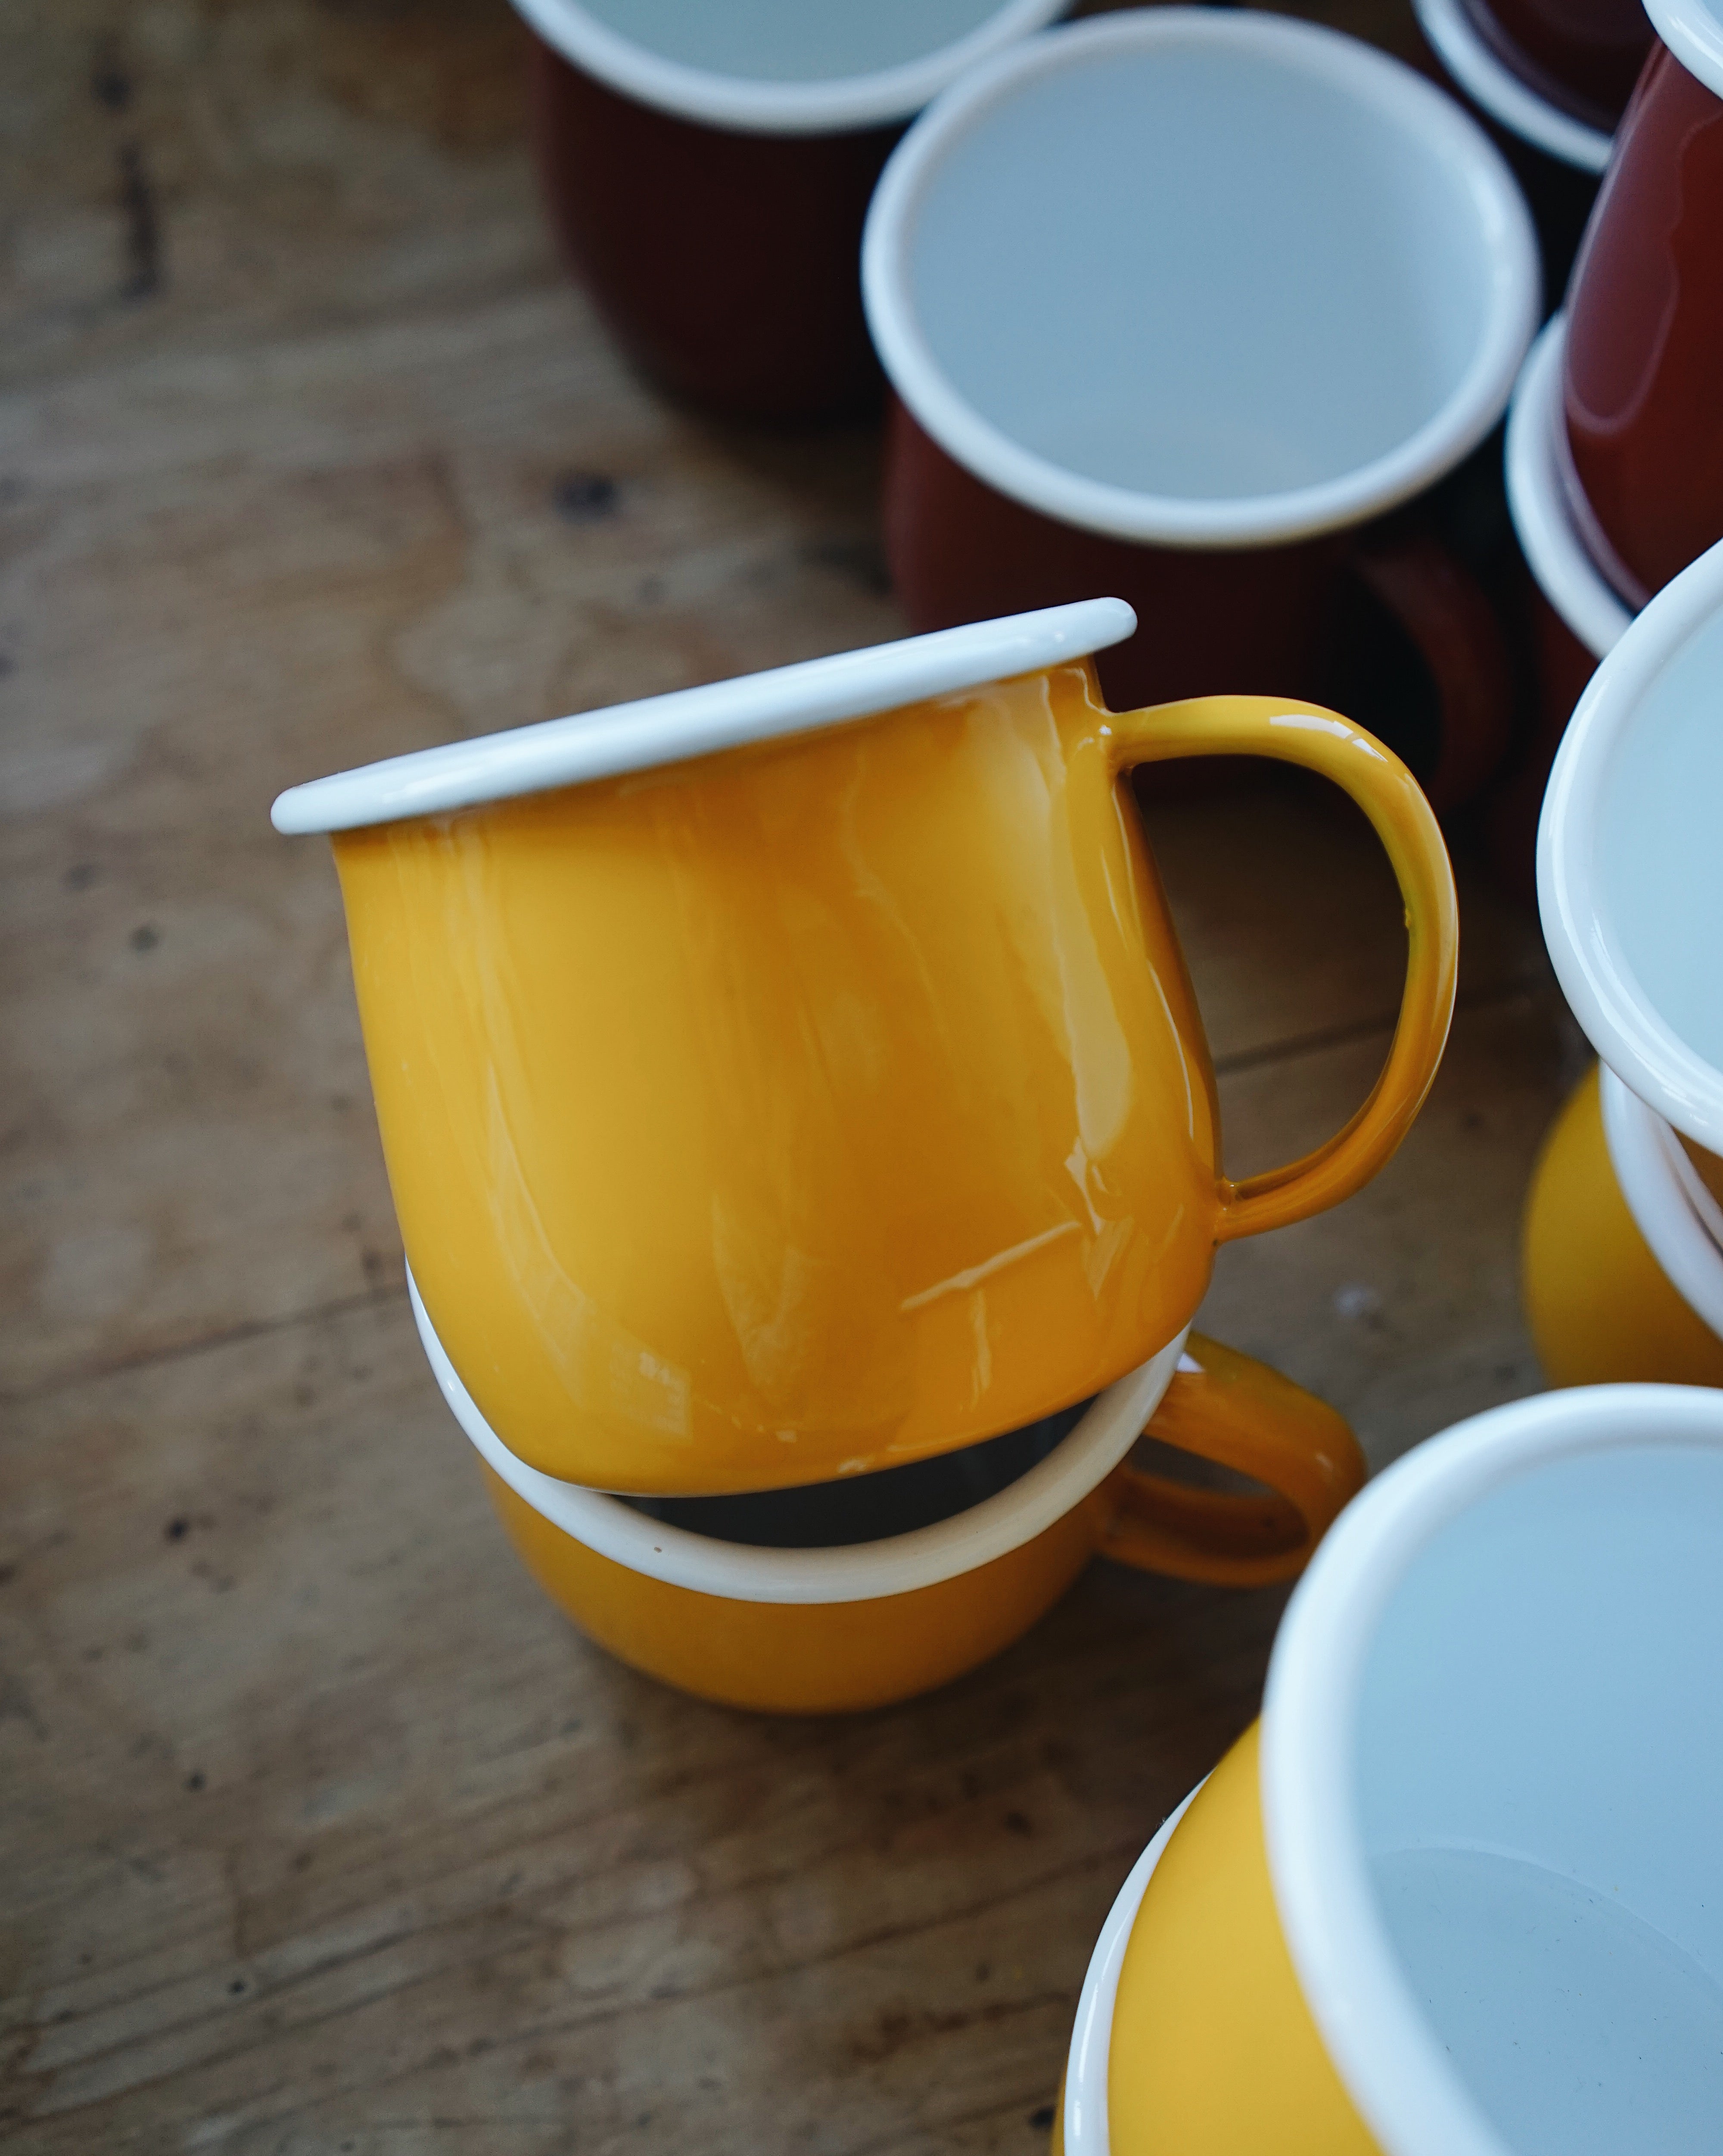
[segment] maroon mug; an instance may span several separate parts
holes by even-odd
[[[1413,0],[1432,69],[1450,80],[1512,168],[1534,215],[1543,264],[1545,312],[1560,305],[1611,149],[1614,116],[1560,89],[1512,41],[1481,0]],[[1641,15],[1639,0],[1617,0]]]
[[[792,422],[834,418],[877,403],[881,385],[860,305],[857,254],[867,205],[882,165],[909,118],[965,65],[1055,16],[1065,0],[934,0],[919,11],[777,0],[741,8],[714,0],[676,8],[656,0],[517,0],[532,30],[528,116],[532,151],[550,220],[564,257],[633,363],[671,396],[722,416]]]
[[[1641,0],[1460,0],[1480,38],[1526,84],[1560,108],[1604,132],[1612,131],[1627,107],[1654,35]]]
[[[1658,0],[1659,27],[1674,46],[1655,45],[1618,136],[1617,147],[1576,267],[1571,292],[1563,398],[1574,516],[1597,563],[1628,605],[1637,608],[1723,535],[1723,28],[1694,0],[1669,10]],[[1683,31],[1683,14],[1706,17],[1716,49]]]
[[[1474,580],[1402,506],[1458,465],[1499,418],[1537,314],[1537,256],[1525,206],[1498,154],[1452,100],[1401,63],[1335,32],[1265,13],[1177,8],[1100,16],[1031,40],[976,69],[910,129],[882,175],[863,242],[863,290],[875,342],[895,392],[882,505],[887,564],[913,626],[930,629],[1106,588],[1137,608],[1138,633],[1100,660],[1106,693],[1121,708],[1215,691],[1332,696],[1336,625],[1366,621],[1424,655],[1439,706],[1439,747],[1412,761],[1434,798],[1458,801],[1484,778],[1507,738],[1513,686],[1494,613]],[[1376,206],[1368,219],[1339,213],[1359,200]]]

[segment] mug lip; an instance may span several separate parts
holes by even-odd
[[[1645,0],[1645,10],[1658,35],[1683,67],[1713,94],[1723,99],[1723,21],[1701,0]]]
[[[1723,1209],[1702,1182],[1671,1127],[1642,1101],[1605,1064],[1601,1071],[1601,1106],[1607,1148],[1622,1194],[1645,1242],[1667,1278],[1704,1323],[1723,1337]]]
[[[1457,83],[1489,116],[1523,141],[1560,162],[1583,172],[1601,175],[1607,165],[1615,137],[1565,112],[1530,87],[1486,44],[1467,16],[1460,0],[1413,0],[1415,15],[1424,37]]]
[[[732,131],[784,136],[820,135],[860,131],[908,119],[966,69],[1003,45],[1043,27],[1062,12],[1069,0],[1000,0],[988,16],[964,36],[910,60],[858,75],[806,81],[785,81],[732,75],[669,59],[603,21],[577,0],[512,0],[530,28],[565,59],[620,93],[677,118]]]
[[[1006,495],[1069,525],[1123,539],[1201,550],[1286,543],[1355,525],[1410,498],[1457,464],[1498,422],[1538,320],[1540,272],[1530,217],[1506,163],[1474,121],[1442,90],[1391,56],[1328,28],[1263,12],[1171,5],[1098,16],[1030,36],[974,69],[930,105],[887,159],[867,215],[862,249],[862,298],[876,350],[898,395],[925,431],[959,463]],[[1464,174],[1477,205],[1481,237],[1494,259],[1487,317],[1468,367],[1441,408],[1395,449],[1334,480],[1253,497],[1211,500],[1153,494],[1080,475],[1020,444],[975,410],[945,372],[918,324],[908,272],[908,244],[923,192],[949,151],[1029,80],[1052,70],[1085,68],[1118,52],[1181,47],[1247,50],[1321,78],[1371,105]]]
[[[1525,360],[1510,403],[1504,449],[1505,490],[1515,532],[1540,592],[1569,629],[1599,660],[1618,642],[1634,615],[1595,563],[1574,525],[1563,480],[1563,461],[1567,454],[1563,392],[1567,316],[1561,310],[1544,326]]]
[[[790,1550],[725,1542],[650,1518],[613,1495],[551,1477],[520,1460],[492,1430],[456,1373],[424,1306],[409,1265],[406,1270],[409,1299],[422,1346],[448,1406],[486,1465],[541,1517],[599,1556],[665,1584],[724,1599],[788,1606],[880,1600],[937,1584],[980,1568],[1035,1538],[1071,1512],[1126,1458],[1184,1361],[1188,1325],[1150,1359],[1103,1391],[1053,1451],[1003,1490],[943,1522],[871,1543]]]
[[[1612,753],[1649,689],[1687,642],[1723,608],[1723,542],[1718,542],[1664,586],[1634,618],[1582,691],[1559,746],[1546,788],[1537,839],[1537,880],[1541,927],[1558,982],[1578,1022],[1606,1065],[1664,1119],[1707,1150],[1723,1152],[1723,1071],[1702,1057],[1677,1034],[1643,992],[1621,947],[1604,905],[1597,865],[1597,832]]]
[[[1134,634],[1137,616],[1122,598],[1098,598],[897,639],[403,754],[290,788],[277,797],[270,813],[276,830],[291,835],[336,832],[454,811],[657,767],[741,746],[808,732],[1085,658]]]
[[[1119,1979],[1139,1908],[1153,1875],[1175,1830],[1207,1780],[1206,1775],[1172,1810],[1136,1861],[1109,1909],[1088,1965],[1079,1997],[1067,2057],[1062,2123],[1065,2156],[1110,2156],[1110,2051]]]
[[[1271,1656],[1263,1718],[1260,1789],[1269,1869],[1280,1925],[1307,2005],[1352,2100],[1387,2156],[1511,2156],[1451,2066],[1404,1975],[1377,1909],[1355,1806],[1350,1752],[1368,1655],[1378,1620],[1411,1563],[1436,1532],[1495,1489],[1556,1460],[1595,1452],[1675,1444],[1723,1448],[1723,1394],[1695,1386],[1619,1384],[1564,1389],[1499,1406],[1464,1420],[1405,1455],[1365,1488],[1331,1528],[1293,1595]]]

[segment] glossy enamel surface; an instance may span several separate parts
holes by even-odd
[[[1611,557],[1598,558],[1629,603],[1639,604],[1723,536],[1723,406],[1716,390],[1723,367],[1723,284],[1716,272],[1723,233],[1723,100],[1661,46],[1655,47],[1619,132],[1617,154],[1602,187],[1571,286],[1564,395],[1566,429],[1578,480]]]
[[[1403,766],[1335,715],[1244,698],[1109,714],[1082,662],[807,735],[466,810],[343,832],[335,840],[383,1145],[409,1261],[435,1329],[486,1419],[515,1454],[548,1474],[605,1490],[708,1492],[811,1482],[940,1451],[1027,1423],[1102,1389],[1180,1332],[1203,1295],[1217,1240],[1285,1224],[1349,1195],[1398,1144],[1434,1074],[1452,1006],[1456,933],[1451,877],[1434,820]],[[1203,752],[1269,754],[1312,766],[1349,788],[1377,824],[1400,878],[1411,923],[1407,998],[1384,1077],[1352,1126],[1305,1162],[1234,1188],[1222,1177],[1211,1068],[1180,956],[1121,771],[1133,762]]]
[[[1723,1641],[1723,1395],[1700,1388],[1616,1384],[1547,1394],[1474,1418],[1405,1457],[1348,1507],[1295,1594],[1276,1644],[1263,1717],[1195,1797],[1147,1880],[1119,1976],[1110,2041],[1108,2135],[1091,2146],[1067,2134],[1069,2156],[1625,2156],[1644,2147],[1690,2156],[1711,2147],[1723,2092],[1723,1873],[1713,1819],[1723,1747],[1706,1704]]]
[[[702,1697],[773,1712],[836,1712],[886,1703],[942,1684],[997,1651],[1041,1616],[1096,1552],[1139,1568],[1229,1585],[1258,1585],[1294,1576],[1365,1476],[1365,1461],[1350,1429],[1334,1410],[1254,1360],[1193,1335],[1189,1355],[1173,1349],[1089,1409],[1047,1456],[977,1505],[886,1539],[790,1549],[730,1540],[750,1502],[723,1501],[726,1539],[650,1517],[594,1492],[547,1485],[476,1424],[442,1368],[443,1386],[481,1455],[493,1500],[518,1552],[545,1592],[587,1633],[631,1665]],[[1263,1483],[1262,1496],[1225,1495],[1146,1473],[1120,1460],[1114,1429],[1132,1398],[1151,1399],[1167,1386],[1159,1407],[1123,1421],[1127,1445],[1140,1432]],[[640,1532],[617,1536],[617,1514]]]

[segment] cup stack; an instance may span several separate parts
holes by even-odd
[[[1506,460],[1510,514],[1533,578],[1538,706],[1530,751],[1492,812],[1491,847],[1504,882],[1530,887],[1531,846],[1542,790],[1569,714],[1594,665],[1646,601],[1723,534],[1723,22],[1704,0],[1659,0],[1650,13],[1660,35],[1647,59],[1576,260],[1566,304],[1529,357],[1515,392]]]
[[[578,1620],[631,1661],[713,1697],[798,1710],[870,1705],[944,1681],[1025,1629],[1098,1548],[1150,1568],[1239,1584],[1289,1577],[1363,1477],[1358,1448],[1340,1418],[1249,1359],[1186,1339],[1220,1242],[1288,1224],[1342,1200],[1393,1152],[1435,1075],[1454,998],[1455,900],[1442,836],[1411,774],[1343,719],[1286,700],[1224,696],[1117,714],[1101,702],[1091,654],[1132,634],[1131,609],[1109,598],[949,631],[409,756],[293,789],[275,804],[278,829],[333,836],[380,1127],[424,1346],[528,1563]],[[1334,779],[1376,824],[1396,870],[1411,932],[1405,1002],[1382,1081],[1345,1132],[1302,1163],[1235,1185],[1222,1173],[1211,1067],[1169,914],[1121,780],[1136,765],[1215,753],[1274,756]],[[1124,1465],[1143,1430],[1258,1487],[1246,1496],[1167,1482]]]
[[[1676,577],[1636,618],[1599,666],[1573,716],[1553,768],[1539,837],[1539,885],[1545,934],[1562,989],[1604,1065],[1602,1084],[1583,1087],[1554,1132],[1534,1182],[1527,1214],[1525,1299],[1545,1369],[1559,1383],[1638,1376],[1723,1384],[1723,994],[1710,943],[1710,924],[1723,918],[1723,862],[1715,825],[1723,793],[1723,733],[1716,721],[1723,668],[1723,544]]]

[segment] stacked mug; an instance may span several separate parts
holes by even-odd
[[[1526,762],[1493,809],[1494,854],[1507,880],[1525,884],[1543,787],[1570,712],[1592,668],[1648,598],[1723,534],[1723,21],[1704,0],[1655,0],[1649,13],[1659,32],[1618,135],[1613,158],[1587,228],[1566,303],[1530,352],[1515,393],[1506,457],[1510,511],[1535,585],[1534,627],[1539,700],[1535,738]]]
[[[1361,1455],[1341,1418],[1263,1367],[1188,1333],[1220,1243],[1299,1221],[1357,1190],[1398,1146],[1436,1072],[1453,1005],[1457,937],[1453,879],[1434,816],[1407,769],[1345,720],[1290,699],[1214,696],[1117,713],[1101,700],[1093,658],[1136,628],[1124,602],[1105,598],[951,630],[399,757],[290,790],[274,806],[280,830],[332,835],[379,1123],[423,1342],[523,1559],[575,1621],[627,1661],[698,1694],[753,1707],[815,1712],[882,1703],[947,1681],[1025,1630],[1098,1550],[1157,1571],[1241,1585],[1290,1577],[1363,1478]],[[1270,756],[1333,779],[1371,819],[1397,875],[1410,936],[1404,1003],[1382,1077],[1345,1131],[1301,1162],[1234,1184],[1223,1175],[1213,1074],[1186,968],[1125,780],[1134,767],[1199,755]],[[1141,1471],[1126,1459],[1144,1430],[1232,1479],[1218,1488]]]
[[[1554,764],[1539,836],[1539,886],[1545,933],[1561,986],[1603,1065],[1569,1102],[1545,1147],[1527,1204],[1525,1268],[1527,1312],[1546,1371],[1559,1384],[1640,1377],[1723,1385],[1723,993],[1709,936],[1723,913],[1723,863],[1715,826],[1723,783],[1723,734],[1717,720],[1723,682],[1723,543],[1672,580],[1623,632],[1583,694]]]

